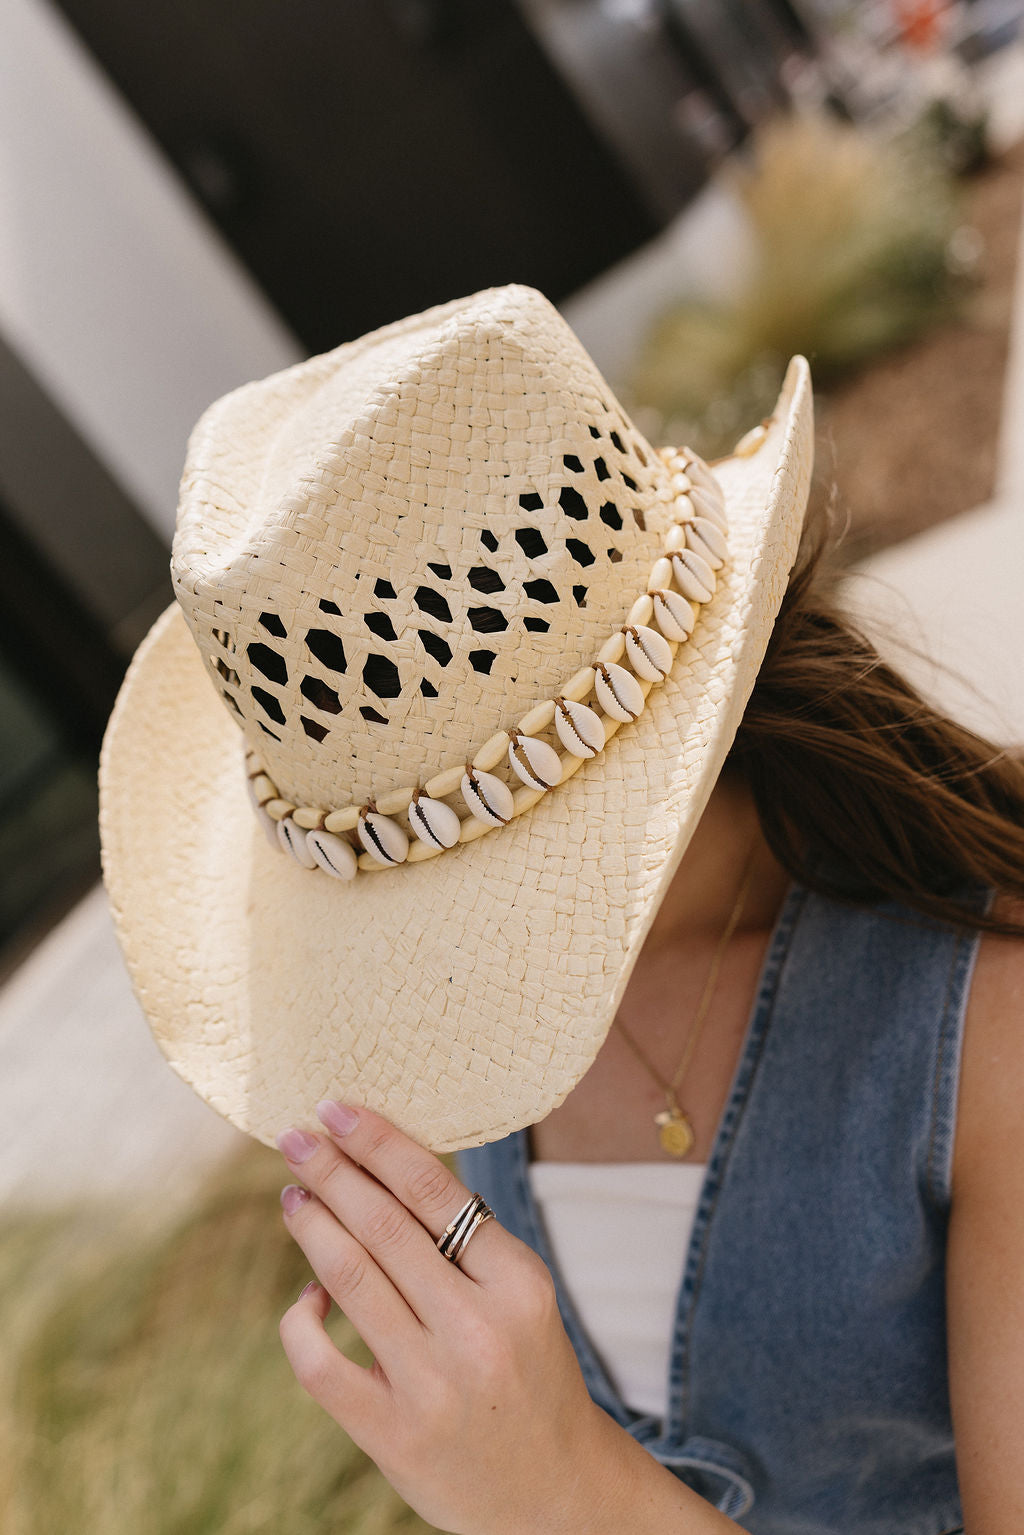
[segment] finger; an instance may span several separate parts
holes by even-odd
[[[350,1320],[390,1379],[402,1375],[405,1366],[414,1365],[423,1354],[425,1339],[422,1324],[387,1275],[383,1273],[370,1254],[319,1199],[291,1186],[281,1192],[286,1226],[307,1257],[320,1282]]]
[[[473,1193],[441,1160],[373,1110],[363,1107],[355,1108],[326,1101],[317,1106],[317,1114],[341,1149],[395,1195],[432,1237],[436,1251],[436,1241]],[[480,1284],[495,1280],[516,1257],[516,1243],[508,1240],[510,1234],[493,1218],[477,1226],[456,1268]],[[356,1118],[347,1130],[348,1120],[338,1112],[343,1109]]]
[[[388,1410],[389,1395],[387,1385],[376,1367],[368,1369],[355,1363],[338,1350],[326,1332],[324,1324],[330,1309],[331,1297],[321,1285],[306,1287],[298,1299],[280,1318],[279,1332],[284,1351],[295,1376],[305,1391],[337,1421],[359,1447],[370,1453],[367,1442],[379,1434]]]
[[[328,1136],[305,1135],[306,1145],[295,1139],[295,1130],[278,1136],[278,1144],[289,1164],[371,1256],[424,1326],[436,1333],[450,1326],[459,1304],[459,1289],[471,1282],[440,1254],[429,1231],[392,1192],[341,1151]]]

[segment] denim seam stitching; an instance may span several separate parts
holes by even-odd
[[[730,1512],[737,1515],[747,1512],[753,1505],[755,1498],[753,1488],[748,1478],[730,1468],[721,1465],[712,1460],[695,1455],[689,1456],[677,1457],[670,1468],[666,1465],[666,1469],[683,1468],[700,1470],[719,1477],[727,1484],[720,1498],[719,1504],[712,1505],[722,1511],[722,1503],[739,1502],[740,1506]]]
[[[950,1187],[940,1190],[936,1180],[935,1154],[939,1133],[939,1097],[945,1078],[944,1068],[947,1064],[948,1052],[952,1045],[951,1032],[954,1021],[952,1004],[956,989],[955,984],[958,978],[966,976],[967,967],[963,962],[965,947],[964,935],[958,934],[954,941],[947,980],[933,1087],[930,1131],[925,1183],[925,1191],[937,1204],[948,1205],[951,1193]],[[954,1103],[951,1129],[955,1132],[955,1119],[956,1107]],[[961,994],[961,1002],[966,1006],[966,996]],[[967,959],[970,960],[970,948],[967,946]]]
[[[932,1103],[932,1116],[925,1184],[926,1192],[948,1208],[952,1198],[952,1169],[950,1164],[955,1145],[958,1103],[959,1069],[962,1062],[962,1036],[960,1046],[949,1124],[943,1131],[948,1143],[946,1147],[947,1173],[945,1189],[938,1193],[933,1180],[933,1167],[935,1144],[938,1138],[938,1109],[941,1074],[947,1044],[951,1043],[948,1021],[954,980],[960,979],[958,1020],[961,1034],[969,998],[969,988],[973,976],[983,930],[973,928],[956,932],[945,1003]],[[983,901],[980,908],[986,915],[991,910],[995,893],[991,887],[982,886]]]

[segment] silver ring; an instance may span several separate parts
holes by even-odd
[[[489,1218],[495,1218],[493,1213],[479,1193],[474,1193],[459,1211],[437,1240],[436,1247],[450,1261],[457,1264],[477,1227]]]

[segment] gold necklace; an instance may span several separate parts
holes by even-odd
[[[722,957],[741,915],[753,873],[754,849],[752,844],[747,860],[737,899],[716,949],[683,1056],[671,1082],[667,1082],[654,1068],[617,1018],[612,1020],[641,1063],[665,1091],[669,1107],[655,1115],[659,1143],[663,1151],[677,1157],[685,1156],[694,1143],[694,1135],[689,1118],[679,1105],[676,1090],[688,1064],[712,997]]]

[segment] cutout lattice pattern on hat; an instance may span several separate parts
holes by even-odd
[[[227,629],[212,631],[223,652],[212,655],[227,704],[273,739],[281,740],[275,727],[289,724],[287,709],[296,709],[305,734],[321,744],[339,723],[347,741],[347,712],[355,707],[365,720],[388,726],[390,701],[417,687],[424,698],[438,698],[437,669],[449,666],[455,656],[450,632],[469,628],[479,636],[506,634],[520,624],[525,632],[546,633],[552,628],[544,609],[569,599],[580,608],[587,606],[589,568],[600,559],[621,563],[624,515],[646,531],[643,509],[628,498],[639,486],[626,467],[645,469],[649,458],[639,441],[629,453],[618,430],[607,433],[618,461],[614,474],[602,454],[594,453],[586,467],[577,454],[562,455],[566,476],[550,509],[536,490],[518,495],[523,522],[505,535],[520,551],[525,568],[512,583],[487,556],[502,548],[493,528],[480,529],[480,559],[457,576],[450,561],[426,561],[425,579],[403,602],[390,579],[377,575],[365,601],[355,603],[366,636],[342,632],[330,620],[348,617],[332,599],[319,599],[319,616],[302,626],[299,664],[291,674],[285,650],[272,641],[292,639],[280,613],[265,609],[257,618],[263,637],[246,642],[241,674],[236,665],[237,641]],[[560,543],[572,564],[558,585],[546,575],[531,574]],[[477,673],[489,674],[499,652],[483,643],[468,652],[468,662]],[[414,628],[420,651],[387,649]],[[606,499],[593,504],[593,479],[606,488]],[[578,488],[589,468],[591,501]],[[600,443],[603,435],[593,426],[592,434]],[[501,593],[497,603],[484,600]]]
[[[389,792],[378,801],[338,808],[298,806],[283,798],[254,751],[245,755],[251,800],[270,840],[302,865],[347,880],[360,869],[371,870],[432,857],[528,810],[540,796],[572,775],[586,758],[599,754],[620,725],[638,717],[650,688],[668,674],[676,648],[693,630],[698,605],[711,599],[727,553],[725,499],[707,465],[690,451],[665,450],[663,457],[673,472],[678,521],[669,528],[662,556],[652,565],[646,593],[635,601],[625,622],[601,647],[593,665],[581,668],[551,699],[537,704],[510,730],[499,730],[463,765],[447,768],[426,781]],[[523,787],[516,788],[493,772],[503,758]],[[458,790],[469,817],[444,801]],[[358,858],[350,835],[352,831],[366,852]],[[594,692],[592,707],[582,701]]]
[[[172,557],[174,587],[214,684],[245,738],[251,773],[264,776],[279,820],[290,806],[315,829],[347,806],[409,805],[411,792],[466,764],[501,755],[494,745],[537,700],[593,686],[592,661],[609,658],[609,634],[622,646],[624,618],[647,623],[652,585],[673,585],[664,545],[682,516],[694,520],[687,479],[634,428],[577,338],[546,298],[512,284],[384,329],[224,397],[202,417],[190,438]],[[382,847],[360,826],[361,846],[383,856]],[[698,492],[721,502],[710,477]]]
[[[409,781],[409,764],[428,775],[476,750],[482,721],[496,725],[515,717],[516,699],[549,693],[597,651],[644,583],[675,510],[670,472],[624,414],[570,328],[540,294],[512,286],[482,304],[444,306],[415,325],[380,331],[276,377],[273,393],[258,383],[227,395],[200,420],[190,440],[172,561],[175,590],[219,694],[283,793],[301,805],[361,800]]]

